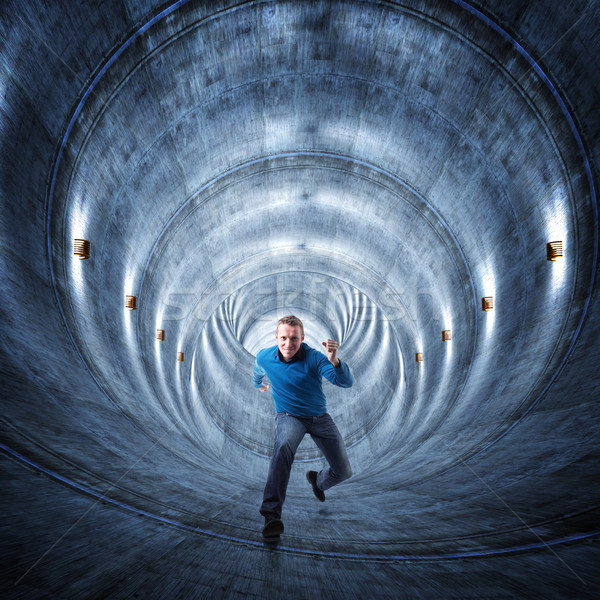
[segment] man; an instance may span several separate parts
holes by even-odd
[[[308,471],[306,475],[314,494],[321,502],[325,501],[325,490],[349,478],[352,474],[343,439],[331,417],[326,411],[326,400],[322,388],[322,377],[326,377],[332,384],[346,388],[353,386],[353,378],[348,367],[337,357],[338,341],[329,340],[322,342],[327,356],[304,343],[304,329],[301,320],[293,315],[279,319],[276,330],[277,345],[261,350],[256,357],[253,373],[253,385],[263,393],[270,388],[263,380],[266,374],[270,382],[276,411],[276,437],[260,512],[266,518],[262,536],[268,541],[277,541],[284,528],[281,518],[282,506],[285,499],[291,468],[297,448],[305,434],[309,433],[329,463],[329,467],[317,471]]]

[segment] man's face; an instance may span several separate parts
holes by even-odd
[[[287,324],[280,324],[277,329],[276,338],[279,350],[285,361],[290,361],[300,348],[302,342],[304,338],[301,327],[297,326],[291,326]]]

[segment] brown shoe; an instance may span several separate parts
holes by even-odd
[[[319,501],[324,502],[325,500],[325,496],[324,491],[320,489],[317,485],[317,471],[307,471],[306,476],[307,479],[312,486],[313,492],[316,497]]]
[[[262,531],[263,536],[265,540],[271,542],[280,540],[279,539],[284,530],[284,526],[279,516],[273,513],[268,513],[265,517],[265,524]]]

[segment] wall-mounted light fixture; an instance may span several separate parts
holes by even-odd
[[[156,339],[160,341],[164,341],[165,339],[165,330],[159,329],[157,329],[156,332]]]
[[[416,354],[416,362],[423,362],[423,353],[419,352],[417,353]]]
[[[451,330],[443,330],[442,333],[442,340],[446,342],[447,341],[451,341]]]
[[[82,239],[74,239],[74,255],[78,257],[81,260],[89,258],[90,254],[90,241]]]
[[[184,352],[178,352],[177,355],[177,361],[179,362],[183,362],[184,360]]]
[[[552,261],[556,261],[558,258],[563,256],[563,248],[562,241],[553,241],[555,242],[550,242],[546,244],[547,252],[547,260]]]
[[[137,308],[137,300],[136,296],[128,295],[126,295],[125,306],[127,309],[132,310],[136,310]]]
[[[485,311],[489,311],[493,310],[494,306],[493,297],[489,296],[487,297],[483,297],[482,300],[482,310]]]

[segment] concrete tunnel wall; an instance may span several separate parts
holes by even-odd
[[[3,568],[3,597],[310,597],[315,590],[330,597],[450,598],[591,596],[598,591],[598,311],[597,307],[598,57],[600,10],[594,2],[270,2],[86,3],[80,6],[40,5],[16,1],[2,4],[1,187]],[[256,351],[272,342],[276,317],[293,311],[304,319],[310,345],[334,336],[357,381],[350,391],[326,386],[329,408],[344,436],[355,475],[316,506],[303,472],[325,464],[309,438],[301,444],[284,508],[286,531],[278,548],[264,547],[258,511],[273,437],[273,403],[251,387],[250,375]],[[73,257],[73,238],[91,240],[89,260]],[[546,242],[563,240],[563,260],[546,260]],[[124,309],[127,294],[137,296],[137,311]],[[483,296],[494,297],[494,311],[481,311]],[[442,342],[441,330],[452,330],[452,341]]]

